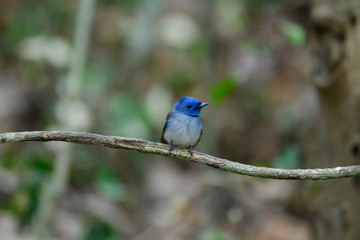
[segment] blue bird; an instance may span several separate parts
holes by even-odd
[[[187,147],[191,156],[193,156],[192,150],[198,143],[201,137],[202,133],[202,126],[200,118],[200,112],[201,108],[208,105],[208,103],[204,102],[203,103],[192,97],[184,96],[179,101],[175,103],[172,109],[168,114],[166,120],[163,130],[161,140],[162,143],[169,143],[169,152],[170,154],[174,145],[178,145]]]

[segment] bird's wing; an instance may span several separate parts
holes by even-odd
[[[196,147],[199,142],[201,138],[202,134],[202,128],[198,139],[194,146],[192,146],[194,149],[195,145]]]
[[[161,139],[161,142],[164,143],[168,143],[164,138],[164,134],[166,129],[168,125],[168,121],[169,119],[172,115],[173,114],[172,111],[168,113],[167,116],[165,124],[163,128]]]

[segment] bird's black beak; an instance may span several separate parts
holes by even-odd
[[[200,109],[205,106],[209,105],[209,103],[205,102],[204,102],[200,104],[199,107]]]

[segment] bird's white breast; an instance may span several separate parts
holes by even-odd
[[[192,117],[184,114],[178,113],[174,113],[168,121],[167,127],[164,133],[164,137],[166,141],[170,143],[171,141],[176,145],[189,146],[194,146],[200,138],[202,127],[201,122],[199,117]]]

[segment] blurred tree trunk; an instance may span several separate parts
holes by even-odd
[[[313,81],[318,90],[320,106],[320,116],[319,121],[320,141],[319,162],[308,162],[311,167],[317,166],[326,167],[341,166],[359,164],[360,152],[360,0],[314,0],[311,9],[311,16],[309,32],[310,47],[314,66]],[[317,239],[331,240],[348,239],[360,239],[360,187],[354,178],[325,181],[320,183],[321,195],[319,204],[320,210],[316,225]]]

